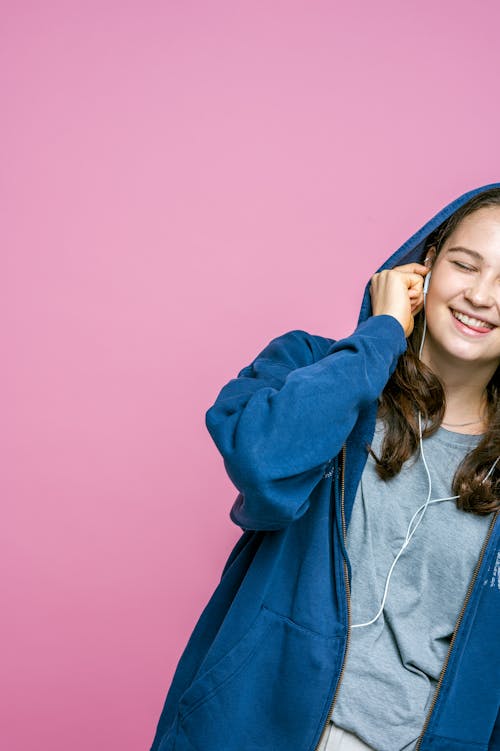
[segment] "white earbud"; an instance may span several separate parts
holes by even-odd
[[[424,296],[428,295],[427,294],[431,276],[432,272],[433,271],[429,271],[424,280],[423,293]]]

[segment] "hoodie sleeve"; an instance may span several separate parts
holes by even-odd
[[[308,511],[310,493],[321,479],[328,460],[337,455],[356,422],[361,409],[378,398],[407,345],[403,328],[397,319],[389,315],[377,315],[363,321],[349,337],[335,341],[312,336],[301,330],[294,330],[272,340],[256,359],[225,385],[205,416],[206,426],[223,458],[226,471],[239,492],[230,513],[231,520],[244,529],[273,530],[285,527]],[[328,346],[318,351],[319,340]]]

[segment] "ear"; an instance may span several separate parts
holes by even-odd
[[[437,254],[436,247],[435,245],[431,246],[427,249],[426,256],[423,264],[429,267],[432,268],[433,265]]]

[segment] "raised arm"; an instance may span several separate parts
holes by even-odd
[[[338,453],[357,420],[360,409],[378,397],[396,366],[398,358],[407,349],[404,329],[396,318],[386,314],[373,316],[358,326],[351,336],[338,341],[313,336],[302,330],[293,330],[271,341],[256,359],[223,387],[213,405],[206,413],[206,426],[224,459],[226,471],[240,493],[231,510],[231,519],[244,529],[269,530],[283,528],[306,512],[311,492],[321,479],[327,462]]]

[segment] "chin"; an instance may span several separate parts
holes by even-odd
[[[489,357],[483,353],[480,353],[469,347],[464,348],[462,347],[450,347],[443,350],[448,358],[452,358],[464,364],[469,363],[475,363],[478,365],[487,365],[494,362],[497,358],[493,358]]]
[[[428,344],[427,351],[433,361],[443,359],[448,360],[452,359],[457,361],[457,363],[485,363],[500,359],[500,353],[493,357],[486,354],[479,343],[463,341],[462,339],[458,340],[453,335],[445,338],[441,337],[432,337],[431,334],[425,344]]]

